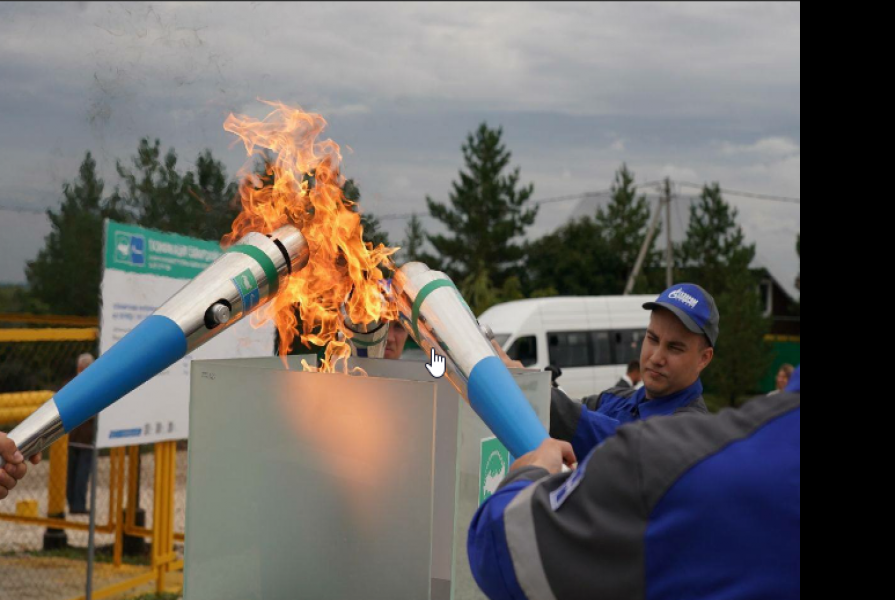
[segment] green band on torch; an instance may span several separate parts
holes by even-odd
[[[438,289],[450,287],[457,291],[459,296],[459,291],[451,280],[436,280],[426,285],[420,291],[413,305],[411,320],[416,342],[420,344],[419,318],[423,304],[429,295]]]
[[[277,292],[279,284],[278,276],[278,272],[273,262],[268,255],[258,248],[250,245],[237,245],[228,249],[225,253],[241,253],[253,259],[262,267],[268,282],[268,289],[267,296],[271,297]]]

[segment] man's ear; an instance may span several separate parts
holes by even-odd
[[[700,359],[699,371],[701,373],[709,366],[712,361],[714,357],[714,348],[708,345],[706,345],[702,352]]]

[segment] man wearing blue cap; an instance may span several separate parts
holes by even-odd
[[[711,363],[719,334],[720,315],[714,300],[706,290],[695,284],[678,284],[663,292],[656,301],[645,304],[644,309],[651,311],[650,323],[642,347],[640,361],[644,386],[639,389],[614,388],[578,403],[572,400],[559,389],[553,389],[551,412],[551,437],[570,442],[577,456],[586,457],[594,447],[613,435],[618,427],[627,423],[656,416],[708,412],[702,396],[701,374]]]

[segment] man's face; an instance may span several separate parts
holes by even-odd
[[[652,312],[650,323],[642,348],[641,361],[642,376],[648,399],[667,396],[683,390],[693,384],[712,360],[714,353],[704,336],[689,331],[674,314],[667,310],[657,309]]]
[[[392,360],[398,360],[402,357],[408,337],[408,333],[399,322],[392,322],[389,327],[388,338],[385,355],[385,359]]]
[[[629,373],[629,377],[631,380],[634,386],[639,385],[642,380],[641,370],[634,370]]]
[[[781,369],[778,373],[776,381],[776,386],[778,391],[783,391],[787,386],[789,382],[789,377],[785,370]]]

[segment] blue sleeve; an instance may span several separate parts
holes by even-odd
[[[581,412],[580,419],[574,436],[571,441],[575,454],[579,461],[590,455],[592,451],[610,437],[614,436],[621,423],[617,420],[595,411],[588,410],[585,406]]]
[[[786,389],[787,392],[794,393],[800,393],[800,365],[795,371],[792,376],[789,384]]]
[[[528,600],[518,582],[507,543],[504,519],[504,512],[520,492],[535,483],[530,481],[517,481],[502,488],[482,505],[471,523],[468,540],[468,554],[472,573],[481,590],[492,600]]]

